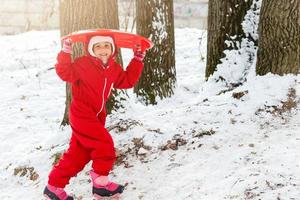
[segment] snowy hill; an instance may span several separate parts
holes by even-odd
[[[210,200],[233,199],[300,199],[300,109],[299,105],[300,83],[300,76],[287,75],[282,77],[269,74],[263,77],[257,77],[250,73],[246,83],[232,91],[216,94],[223,89],[212,82],[204,82],[206,47],[206,32],[196,29],[176,29],[176,57],[177,85],[174,97],[159,101],[158,105],[147,107],[137,101],[136,97],[129,90],[129,98],[124,109],[108,117],[107,125],[114,138],[120,157],[111,176],[117,182],[128,183],[123,196],[123,200]],[[45,32],[30,32],[18,35],[0,37],[0,94],[0,112],[1,116],[0,127],[0,200],[33,199],[43,199],[42,191],[47,181],[47,176],[56,157],[67,148],[71,131],[69,127],[59,128],[64,111],[65,91],[65,83],[60,80],[53,69],[60,46],[58,30]],[[75,195],[77,199],[85,200],[92,199],[88,173],[89,165],[67,186],[67,191]],[[132,56],[131,51],[124,51],[123,54],[126,64]]]

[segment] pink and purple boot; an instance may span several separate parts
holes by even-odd
[[[48,184],[44,190],[44,193],[43,191],[45,198],[46,196],[46,200],[74,200],[74,198],[70,196],[69,197],[63,188],[61,188],[55,187],[51,185]]]
[[[96,199],[97,200],[103,200],[108,198],[106,197],[111,197],[108,199],[116,199],[116,200],[120,198],[120,194],[123,192],[124,188],[124,186],[109,181],[108,176],[101,176],[96,173],[92,170],[90,172],[91,179],[92,177],[93,187],[93,191],[92,189],[93,194]]]

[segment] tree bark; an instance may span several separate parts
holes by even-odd
[[[258,75],[264,75],[270,72],[276,74],[283,75],[289,73],[300,74],[300,0],[294,0],[287,1],[283,0],[268,0],[262,2],[259,30],[259,43],[258,47],[256,71]]]
[[[174,22],[173,5],[173,0],[137,0],[136,5],[136,12],[137,16],[136,20],[137,26],[137,34],[147,37],[154,43],[154,47],[147,52],[144,62],[145,64],[142,75],[134,91],[141,100],[146,104],[157,104],[157,96],[161,99],[172,96],[176,81],[175,58]]]
[[[60,27],[61,37],[75,31],[90,29],[108,28],[113,29],[119,29],[118,8],[117,4],[117,0],[60,0]],[[71,101],[71,95],[70,84],[67,84],[66,89],[66,104],[64,116],[61,125],[65,125],[69,124],[69,108]],[[82,48],[82,44],[75,44],[73,47],[73,53],[72,58],[73,60],[78,57],[79,57],[85,54]],[[108,103],[110,106],[110,108],[113,108],[114,100],[113,102],[114,97]]]
[[[242,38],[246,37],[242,27],[242,23],[247,12],[250,8],[252,4],[253,0],[209,0],[208,17],[208,29],[207,52],[207,62],[205,75],[206,79],[216,71],[217,65],[221,63],[220,59],[225,57],[224,50],[237,49],[237,46],[227,47],[225,41],[231,41],[233,45],[239,44],[236,42],[241,42]]]

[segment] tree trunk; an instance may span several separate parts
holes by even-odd
[[[157,97],[163,98],[170,97],[173,93],[176,81],[175,58],[174,24],[173,4],[173,0],[137,0],[136,4],[137,24],[137,34],[147,37],[154,43],[154,47],[147,52],[144,62],[145,64],[142,75],[134,91],[141,100],[146,104],[157,104]]]
[[[207,52],[207,60],[206,71],[205,75],[206,79],[215,72],[217,65],[221,63],[220,59],[225,57],[224,50],[236,49],[239,47],[235,46],[227,47],[225,41],[229,41],[234,45],[239,44],[236,42],[241,42],[242,38],[246,37],[242,27],[242,23],[247,12],[250,8],[252,4],[253,0],[209,0],[208,17],[208,29]]]
[[[117,4],[117,0],[60,0],[60,25],[61,37],[75,31],[90,29],[108,28],[113,29],[119,29],[118,8]],[[67,84],[66,91],[66,104],[64,116],[63,120],[61,125],[65,125],[69,124],[69,108],[71,100],[71,95],[70,86],[71,85]],[[82,44],[75,44],[73,47],[73,54],[72,58],[74,59],[83,55],[85,51],[82,51]],[[114,103],[113,98],[108,103],[111,109]]]
[[[284,0],[269,0],[267,1],[263,1],[261,10],[261,14],[259,28],[259,41],[256,70],[258,75],[264,75],[269,72],[281,75],[289,73],[300,74],[300,0],[292,0],[288,1]]]

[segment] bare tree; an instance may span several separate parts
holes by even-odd
[[[250,8],[252,4],[253,0],[209,0],[208,17],[208,30],[207,53],[207,62],[206,71],[205,75],[206,79],[215,72],[217,65],[221,63],[220,59],[225,56],[224,51],[226,49],[237,49],[237,46],[227,47],[225,41],[229,41],[233,44],[238,44],[237,41],[241,42],[242,38],[246,37],[242,27],[242,23],[247,12]]]
[[[89,29],[108,28],[117,29],[119,28],[118,9],[117,4],[117,0],[64,0],[60,2],[60,31],[62,36],[63,36],[75,31]],[[64,116],[62,123],[62,125],[69,124],[69,110],[71,99],[71,95],[70,84],[67,84],[66,91],[66,104]],[[84,51],[82,51],[82,44],[77,44],[73,49],[73,59],[84,54]],[[114,102],[112,99],[108,104],[109,110],[113,108]]]
[[[136,0],[118,0],[119,4],[119,8],[123,8],[119,10],[120,24],[120,26],[124,28],[124,31],[129,32],[133,32],[134,27],[135,29],[136,12],[135,14],[136,9],[135,8]]]
[[[137,17],[136,21],[137,25],[137,33],[143,36],[150,38],[154,43],[154,48],[147,52],[145,60],[144,59],[145,64],[141,79],[140,80],[134,90],[138,97],[146,104],[156,104],[158,96],[161,99],[172,96],[176,81],[175,58],[174,24],[173,0],[146,0],[136,0],[136,13]]]
[[[259,42],[257,60],[257,66],[256,70],[258,75],[264,75],[269,72],[281,75],[288,73],[300,74],[300,0],[294,0],[289,1],[281,0],[268,0],[262,2],[261,14],[259,28]]]

